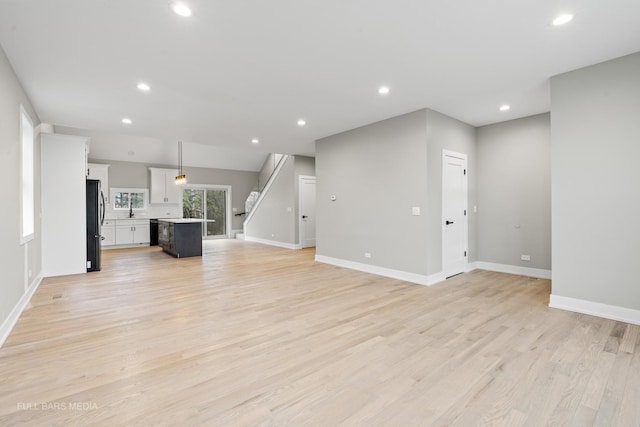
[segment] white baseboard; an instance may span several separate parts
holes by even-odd
[[[117,245],[101,246],[102,251],[103,250],[122,249],[134,248],[143,247],[148,247],[150,246],[150,242],[144,242],[146,243],[127,244]]]
[[[493,263],[478,261],[473,263],[476,269],[480,269],[517,275],[546,279],[551,279],[551,270],[547,270],[525,267]]]
[[[346,260],[319,255],[315,255],[315,261],[336,266],[355,270],[377,275],[392,278],[422,285],[430,286],[443,280],[441,273],[429,276],[412,273],[383,267]]]
[[[431,286],[444,281],[446,280],[446,277],[443,271],[438,273],[432,274],[427,276],[427,286]]]
[[[430,286],[447,280],[443,272],[439,272],[427,276],[373,265],[319,255],[316,255],[315,261],[374,274],[406,281],[422,285]],[[498,264],[477,261],[466,264],[465,272],[469,272],[477,269],[481,269],[524,276],[547,279],[551,279],[551,271],[531,268]]]
[[[31,298],[39,286],[43,279],[43,277],[40,273],[34,280],[27,290],[22,296],[9,315],[5,320],[0,327],[0,348],[1,348],[17,322],[20,316],[28,304]]]
[[[275,246],[283,248],[295,250],[303,248],[300,244],[294,244],[281,242],[258,238],[247,236],[245,236],[244,240],[268,245]]]
[[[578,299],[551,294],[549,307],[559,309],[585,314],[633,324],[640,325],[640,310],[631,309],[623,307],[599,303]]]

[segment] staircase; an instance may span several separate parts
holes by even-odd
[[[252,219],[259,208],[266,195],[267,195],[272,184],[275,180],[283,166],[289,158],[289,155],[285,155],[273,154],[274,158],[278,159],[263,187],[259,192],[252,192],[247,199],[245,203],[246,217],[243,226],[244,232],[236,234],[236,238],[243,239],[245,238],[246,228],[247,225]]]

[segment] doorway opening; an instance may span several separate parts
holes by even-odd
[[[183,187],[182,192],[183,217],[198,219],[202,220],[202,235],[203,239],[230,238],[231,223],[230,200],[231,186],[198,186],[192,185]]]

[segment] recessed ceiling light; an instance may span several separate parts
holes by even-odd
[[[562,14],[558,16],[552,21],[552,25],[557,26],[564,25],[572,20],[574,16],[571,14]]]
[[[147,83],[141,82],[137,84],[137,88],[142,91],[150,91],[150,87]]]
[[[382,95],[385,95],[389,93],[390,92],[390,88],[386,86],[382,86],[378,89],[378,93]]]
[[[171,4],[170,2],[171,9],[177,14],[184,17],[188,17],[191,16],[192,12],[190,8],[185,4],[181,2],[172,2]]]
[[[297,122],[298,126],[304,126],[306,125],[306,121],[303,119],[299,119]]]
[[[259,140],[255,138],[250,141],[254,144],[258,144],[259,142]]]
[[[127,124],[132,124],[132,120],[129,118],[123,118],[122,121],[122,123]]]
[[[506,111],[510,110],[511,107],[510,106],[505,104],[505,105],[500,106],[499,109],[501,111]]]

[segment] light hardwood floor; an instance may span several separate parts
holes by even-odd
[[[22,425],[103,426],[157,425],[250,426],[378,426],[569,425],[640,426],[640,327],[548,308],[549,281],[483,271],[463,274],[431,288],[313,262],[314,250],[291,251],[242,241],[207,241],[203,258],[173,259],[156,248],[105,251],[103,272],[44,280],[0,352],[0,426]]]

